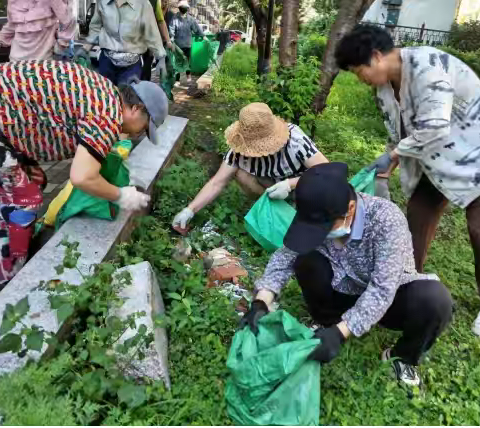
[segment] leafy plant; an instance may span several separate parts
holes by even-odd
[[[306,58],[308,58],[312,56],[316,57],[321,62],[326,48],[327,41],[327,37],[321,35],[317,33],[312,33],[310,34],[301,34],[299,38],[298,51],[299,56]]]
[[[471,20],[461,24],[454,23],[452,26],[449,39],[449,46],[457,50],[465,52],[471,52],[480,50],[480,21]]]
[[[281,69],[276,72],[271,73],[264,77],[258,88],[259,94],[262,101],[268,104],[274,113],[289,121],[302,126],[302,130],[310,135],[316,118],[311,108],[312,102],[318,88],[319,69],[318,68],[319,62],[317,58],[313,57],[306,59],[300,57],[295,67],[290,69]]]

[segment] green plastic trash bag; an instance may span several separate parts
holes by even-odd
[[[103,219],[112,220],[116,218],[119,212],[119,208],[117,204],[88,194],[77,188],[74,188],[71,193],[68,199],[61,209],[57,216],[55,225],[57,229],[70,218],[81,213],[91,217]],[[119,142],[114,145],[111,152],[109,152],[101,166],[100,173],[109,183],[119,187],[124,187],[129,185],[129,172],[123,161],[125,156],[121,157],[125,152],[129,153],[133,144],[129,141],[125,140]]]
[[[189,62],[187,58],[184,54],[182,50],[175,44],[173,44],[173,50],[167,49],[167,59],[166,63],[167,75],[160,81],[160,85],[166,94],[169,100],[173,101],[173,97],[172,90],[176,81],[176,76],[177,74],[186,72],[189,68]]]
[[[206,72],[212,63],[213,64],[215,62],[220,44],[221,43],[217,41],[203,40],[203,38],[195,38],[192,44],[191,53],[191,62],[190,60],[191,71],[193,74],[200,75]]]
[[[284,237],[296,213],[295,209],[285,201],[281,200],[275,200],[268,197],[267,193],[264,193],[254,205],[245,217],[245,225],[247,230],[250,234],[262,247],[268,251],[274,251],[282,246]]]
[[[350,180],[350,184],[354,187],[357,192],[362,192],[373,196],[375,193],[375,187],[376,169],[369,171],[365,168],[363,168]]]
[[[228,414],[237,425],[318,425],[320,410],[320,364],[315,361],[307,361],[308,356],[321,341],[313,338],[313,332],[286,312],[280,310],[268,314],[259,320],[259,332],[256,337],[248,327],[236,332],[227,358],[227,367],[230,375],[226,383],[225,392]]]
[[[274,251],[283,246],[283,240],[296,213],[296,210],[286,202],[282,200],[271,200],[265,192],[253,206],[244,218],[246,230],[266,251]],[[350,184],[354,187],[356,191],[374,195],[376,170],[368,172],[365,167],[351,179]]]

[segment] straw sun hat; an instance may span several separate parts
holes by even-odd
[[[252,103],[241,109],[239,116],[239,120],[228,127],[225,131],[225,137],[228,145],[234,152],[249,157],[258,157],[270,155],[279,151],[287,142],[289,138],[289,131],[287,123],[275,116],[267,105],[263,103]]]

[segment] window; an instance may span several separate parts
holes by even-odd
[[[397,25],[398,19],[399,19],[400,9],[391,9],[389,8],[387,12],[387,19],[386,17],[385,25],[388,25],[393,26]]]

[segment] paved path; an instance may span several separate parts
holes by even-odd
[[[39,218],[46,212],[50,203],[58,194],[68,182],[72,160],[71,159],[58,162],[42,163],[40,165],[45,172],[47,176],[48,183],[44,191],[44,202],[39,214]]]

